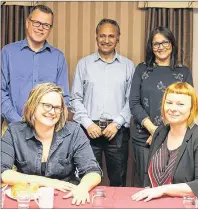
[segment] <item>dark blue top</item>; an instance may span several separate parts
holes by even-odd
[[[23,108],[26,101],[32,88],[37,84],[45,82],[51,82],[61,86],[64,91],[64,96],[66,104],[68,105],[69,99],[68,70],[64,55],[61,51],[51,46],[46,42],[43,48],[36,52],[32,51],[29,47],[28,43],[26,39],[12,43],[5,46],[2,50],[1,58],[2,64],[2,75],[1,96],[1,100],[2,116],[9,122],[15,122],[20,121],[23,113]]]
[[[95,158],[89,141],[84,132],[81,128],[80,125],[74,122],[67,122],[63,129],[59,131],[54,133],[54,135],[46,165],[44,176],[61,180],[69,181],[74,179],[74,176],[82,177],[86,174],[90,172],[96,172],[102,175],[102,172],[100,168],[98,163]],[[12,169],[12,166],[15,164],[19,172],[27,174],[36,175],[42,175],[42,154],[43,148],[42,144],[36,137],[34,129],[30,127],[24,122],[18,122],[14,123],[10,123],[7,130],[1,140],[1,173],[8,169]]]
[[[183,66],[173,69],[169,66],[157,66],[153,67],[153,69],[148,71],[146,66],[144,63],[140,63],[137,67],[133,76],[130,94],[129,101],[130,109],[134,120],[134,124],[132,130],[132,136],[133,142],[142,146],[146,146],[146,141],[150,135],[148,131],[141,124],[146,117],[150,117],[151,121],[157,126],[162,125],[161,110],[161,102],[163,94],[166,88],[171,84],[175,82],[181,81],[186,82],[193,85],[192,76],[191,72],[187,67]]]

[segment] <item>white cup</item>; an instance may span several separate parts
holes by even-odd
[[[37,193],[37,194],[34,199],[37,204],[38,205],[40,209],[47,209],[45,208],[51,209],[53,208],[54,196],[54,188],[50,187],[41,187]]]

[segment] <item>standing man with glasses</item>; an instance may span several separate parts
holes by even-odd
[[[71,108],[74,113],[74,120],[80,123],[90,140],[91,145],[95,155],[101,167],[102,167],[102,154],[104,150],[108,175],[111,186],[126,186],[126,177],[128,154],[129,126],[131,117],[128,100],[132,78],[134,71],[134,64],[128,59],[118,54],[115,49],[120,37],[120,28],[118,24],[115,20],[107,19],[102,19],[96,27],[96,39],[98,47],[98,51],[95,53],[81,59],[77,65],[71,93]]]
[[[8,123],[13,122],[20,121],[23,113],[23,108],[25,103],[32,88],[36,86],[38,83],[51,82],[61,86],[64,91],[64,95],[65,103],[68,104],[69,100],[68,71],[67,64],[63,53],[57,49],[48,44],[47,39],[52,29],[54,16],[52,10],[46,6],[42,5],[37,5],[32,10],[26,21],[26,38],[23,40],[8,44],[2,50],[2,74],[1,97],[2,116]]]

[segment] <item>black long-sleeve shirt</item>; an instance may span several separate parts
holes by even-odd
[[[173,69],[169,66],[156,66],[151,70],[147,70],[145,63],[140,63],[137,67],[133,76],[130,94],[129,101],[130,109],[134,119],[134,123],[132,131],[132,135],[133,141],[141,146],[146,146],[146,141],[150,135],[148,131],[141,124],[143,120],[148,116],[154,124],[158,126],[162,124],[161,111],[161,102],[163,94],[166,88],[171,84],[175,82],[181,81],[186,82],[193,85],[192,75],[190,71],[187,67],[183,66]]]

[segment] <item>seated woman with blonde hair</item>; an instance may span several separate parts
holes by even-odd
[[[132,199],[137,201],[141,200],[148,201],[154,198],[160,197],[164,195],[182,197],[187,195],[198,196],[198,127],[194,122],[198,115],[198,100],[195,91],[192,86],[184,82],[178,82],[169,86],[166,90],[163,96],[161,109],[163,120],[165,125],[158,127],[154,134],[149,154],[148,163],[148,173],[146,173],[145,186],[150,186],[153,188],[147,188],[132,195]]]
[[[28,99],[25,105],[24,112],[23,121],[9,124],[8,129],[2,138],[1,143],[1,177],[3,182],[10,185],[13,185],[17,183],[29,183],[34,182],[42,186],[49,186],[64,192],[71,190],[64,198],[73,197],[72,204],[83,204],[90,201],[89,195],[89,191],[101,182],[101,178],[102,172],[94,156],[88,140],[78,123],[66,121],[67,111],[66,107],[64,103],[62,88],[51,83],[44,83],[38,85],[31,91]],[[73,182],[79,179],[80,183],[77,186],[68,182]],[[16,165],[17,171],[12,170],[13,165]]]

